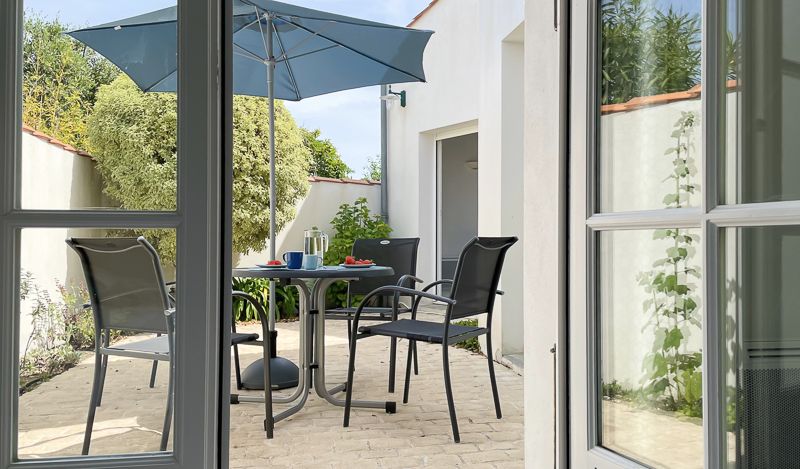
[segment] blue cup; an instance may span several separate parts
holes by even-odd
[[[283,259],[289,269],[300,269],[302,266],[304,253],[301,251],[288,251],[283,254]]]

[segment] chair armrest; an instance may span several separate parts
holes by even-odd
[[[241,291],[232,291],[232,298],[238,298],[243,300],[249,303],[253,306],[257,313],[262,324],[268,324],[268,317],[265,310],[263,306],[256,298],[249,294]]]
[[[442,279],[437,281],[436,281],[429,284],[424,287],[421,291],[425,292],[436,286],[446,284],[453,284],[454,281],[450,279]]]
[[[357,331],[360,317],[365,304],[372,298],[380,294],[392,293],[415,298],[415,309],[421,298],[427,298],[435,301],[439,301],[451,305],[457,304],[455,300],[430,293],[426,291],[418,290],[397,286],[384,286],[374,290],[365,296],[364,299],[358,307],[353,317],[353,330]],[[416,308],[413,312],[412,319],[415,319]]]
[[[265,353],[265,357],[267,352],[272,346],[270,336],[270,332],[268,328],[269,321],[267,313],[264,307],[256,298],[249,294],[242,291],[238,291],[234,290],[232,293],[232,298],[239,298],[251,304],[255,309],[259,317],[262,328],[262,333]],[[235,330],[235,325],[231,328]]]
[[[397,293],[401,295],[420,298],[424,297],[435,301],[439,301],[451,305],[456,304],[455,300],[420,290],[397,286],[384,286],[376,289],[366,295],[357,309],[356,315],[360,314],[368,300],[382,293]]]
[[[421,291],[426,292],[436,286],[440,285],[449,284],[453,284],[453,280],[449,279],[443,279],[431,283],[425,286]],[[419,295],[414,301],[412,307],[412,319],[416,318],[416,313],[418,309],[420,302],[423,297]]]
[[[416,283],[422,283],[422,279],[419,278],[415,276],[408,274],[407,274],[400,277],[396,285],[397,286],[404,287],[407,282],[411,283],[412,287]]]

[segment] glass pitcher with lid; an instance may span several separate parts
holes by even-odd
[[[313,270],[322,267],[323,263],[324,255],[328,248],[328,238],[327,234],[315,227],[304,231],[304,249],[303,268]]]

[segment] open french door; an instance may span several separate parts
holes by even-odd
[[[213,0],[178,0],[178,41],[177,162],[174,209],[149,211],[97,208],[99,204],[63,207],[28,196],[57,190],[52,186],[31,187],[28,140],[22,131],[23,24],[26,13],[24,0],[11,0],[0,3],[0,370],[0,468],[115,468],[119,467],[204,468],[227,467],[227,441],[221,441],[228,420],[223,403],[227,398],[227,379],[222,386],[221,376],[227,376],[227,348],[222,346],[226,329],[221,312],[229,302],[230,268],[229,219],[231,161],[225,148],[230,129],[229,95],[221,90],[229,85],[230,69],[223,59],[229,51],[230,33],[222,19],[230,16],[230,3]],[[28,326],[23,312],[22,285],[28,278],[24,270],[35,265],[38,252],[61,252],[50,259],[55,263],[65,255],[64,236],[88,236],[128,229],[160,230],[174,235],[174,267],[177,317],[175,353],[174,418],[168,451],[160,452],[147,422],[158,417],[144,412],[131,416],[113,415],[114,398],[141,388],[143,392],[163,393],[164,379],[159,377],[153,390],[147,387],[148,374],[142,377],[142,385],[114,391],[127,372],[109,373],[103,404],[106,422],[96,421],[93,448],[88,457],[75,450],[75,440],[81,437],[89,398],[80,379],[54,390],[48,402],[77,402],[74,421],[40,418],[30,423],[29,415],[37,409],[26,406],[26,395],[19,396],[20,357],[24,349],[22,333]],[[63,431],[64,438],[42,447],[32,434]],[[141,436],[142,444],[114,447],[113,439],[133,441]],[[81,363],[55,380],[83,372]],[[39,281],[48,281],[46,272]]]

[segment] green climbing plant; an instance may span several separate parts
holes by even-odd
[[[692,334],[701,330],[700,301],[695,283],[700,277],[700,268],[695,261],[696,247],[700,238],[689,230],[680,228],[654,230],[653,239],[659,242],[666,242],[665,256],[653,262],[653,269],[639,274],[639,283],[648,294],[648,298],[643,304],[643,312],[648,318],[643,330],[653,331],[652,349],[645,357],[643,364],[644,377],[641,395],[660,409],[680,412],[692,416],[702,416],[702,352],[687,350],[686,343]],[[692,135],[697,123],[696,113],[683,111],[671,135],[676,144],[666,150],[665,155],[672,158],[673,172],[664,180],[674,182],[674,191],[664,196],[663,202],[667,208],[682,208],[687,206],[690,197],[699,190],[699,185],[693,181],[697,173],[693,155]]]

